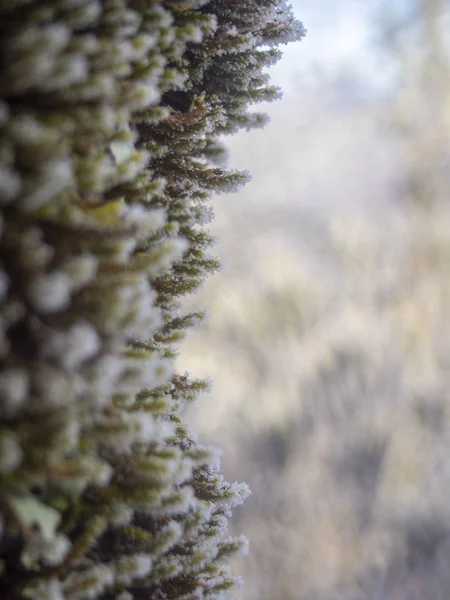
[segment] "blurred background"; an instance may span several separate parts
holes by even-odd
[[[210,230],[220,239],[216,249],[227,269],[211,279],[192,304],[211,309],[210,323],[190,336],[180,353],[179,368],[214,379],[213,392],[202,397],[188,417],[200,439],[223,447],[222,467],[228,479],[248,482],[254,494],[234,513],[234,529],[250,537],[250,554],[236,566],[247,582],[240,594],[243,600],[447,600],[450,596],[450,211],[450,2],[439,0],[297,0],[292,7],[309,32],[304,42],[287,47],[283,60],[271,70],[273,81],[284,89],[284,100],[264,107],[272,122],[264,129],[229,138],[230,167],[252,170],[253,181],[237,194],[214,199],[216,218]]]

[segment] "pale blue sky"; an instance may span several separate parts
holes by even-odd
[[[287,95],[301,82],[306,84],[314,78],[314,73],[318,70],[328,73],[351,71],[367,81],[368,86],[376,86],[383,85],[389,77],[389,72],[380,69],[379,61],[373,42],[376,29],[375,17],[384,0],[294,0],[292,4],[295,14],[304,24],[308,31],[306,38],[299,44],[291,44],[283,48],[284,56],[278,65],[271,70],[273,82],[283,88]],[[396,11],[400,5],[411,5],[412,0],[396,0]]]

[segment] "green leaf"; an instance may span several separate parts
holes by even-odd
[[[106,203],[99,206],[91,207],[87,207],[83,209],[85,213],[97,219],[106,225],[115,225],[119,223],[124,209],[126,205],[123,197],[115,200],[106,202]]]
[[[46,540],[51,541],[54,537],[57,529],[61,520],[61,516],[58,511],[44,504],[31,495],[25,496],[8,496],[9,502],[23,522],[29,527],[38,526],[43,536]]]

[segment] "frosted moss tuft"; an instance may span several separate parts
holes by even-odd
[[[227,538],[227,514],[249,494],[247,486],[227,483],[220,474],[218,452],[200,444],[184,424],[183,413],[209,382],[176,373],[176,357],[185,331],[205,321],[204,312],[185,314],[181,298],[200,289],[208,275],[220,269],[220,262],[208,252],[215,239],[202,229],[214,216],[208,201],[214,193],[235,191],[250,178],[246,172],[227,171],[219,136],[263,124],[263,118],[248,111],[252,103],[276,98],[279,91],[270,87],[262,69],[280,57],[266,46],[299,38],[302,30],[282,0],[255,3],[196,0],[140,2],[80,0],[0,1],[0,279],[0,487],[9,492],[0,505],[2,531],[0,587],[3,596],[33,600],[129,600],[133,598],[230,598],[237,581],[229,574],[228,559],[244,548],[244,541]]]

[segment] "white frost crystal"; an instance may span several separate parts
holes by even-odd
[[[23,458],[23,453],[18,439],[13,433],[5,432],[0,432],[0,472],[7,473],[14,471],[20,464]]]
[[[145,578],[150,573],[152,565],[152,560],[148,555],[140,553],[142,554],[134,554],[130,556],[124,556],[114,563],[114,568],[115,580],[117,584],[130,585],[136,578],[137,580]]]
[[[12,170],[13,169],[6,165],[0,165],[0,205],[12,202],[19,194],[21,189],[21,183],[20,176]]]
[[[70,278],[71,286],[75,289],[84,285],[91,281],[95,278],[99,264],[99,259],[91,254],[84,254],[72,258],[65,263],[63,269],[67,276]]]
[[[131,225],[136,225],[142,234],[147,235],[162,227],[165,223],[166,219],[166,213],[163,209],[155,210],[149,210],[140,205],[131,205],[124,214],[125,221]]]
[[[49,566],[55,566],[62,563],[71,549],[71,544],[68,538],[64,535],[59,533],[50,539],[45,538],[40,531],[33,531],[28,538],[26,545],[22,553],[22,560],[30,564],[40,561]]]
[[[21,205],[25,211],[32,211],[38,209],[52,201],[57,195],[65,189],[73,185],[73,172],[70,160],[61,159],[48,163],[41,167],[33,179],[28,182],[24,188],[24,192],[20,200]]]
[[[38,310],[44,313],[49,313],[63,310],[68,307],[70,299],[70,293],[71,289],[69,276],[61,272],[52,272],[46,275],[40,275],[31,280],[28,286],[28,296],[30,300]]]
[[[114,574],[112,568],[106,565],[98,564],[87,569],[73,572],[67,577],[63,583],[63,588],[64,592],[75,589],[80,592],[70,592],[70,600],[93,600],[100,596],[107,588],[113,585],[114,581]]]
[[[58,361],[66,370],[72,371],[78,368],[81,364],[94,356],[98,351],[100,347],[100,339],[94,327],[90,324],[86,322],[80,322],[73,325],[69,330],[64,332],[52,331],[47,338],[46,350],[47,356],[51,357]]]
[[[69,405],[73,400],[73,393],[75,389],[73,377],[68,377],[65,373],[58,369],[50,366],[46,366],[33,372],[31,376],[31,387],[37,396],[29,398],[33,400],[33,410],[37,412],[43,412]]]
[[[0,372],[0,414],[7,416],[14,416],[20,408],[28,395],[29,387],[29,377],[27,372],[23,369],[17,367],[10,368]]]
[[[34,590],[34,597],[39,598],[39,600],[66,600],[62,590],[60,582],[56,579],[49,579],[51,580],[42,581],[38,584]]]

